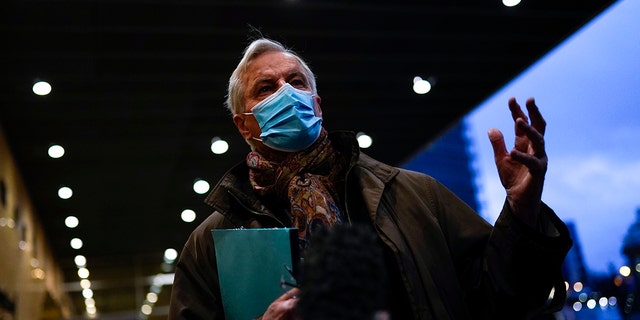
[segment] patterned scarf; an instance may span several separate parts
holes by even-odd
[[[327,132],[323,129],[319,138],[312,146],[300,152],[291,153],[280,163],[269,161],[257,152],[250,152],[247,157],[247,164],[250,169],[249,177],[254,191],[261,196],[274,196],[287,201],[290,205],[290,211],[286,213],[290,219],[292,227],[297,228],[301,255],[306,248],[312,233],[319,228],[342,222],[344,216],[336,202],[337,196],[333,183],[344,167],[344,161],[333,148],[329,139]]]

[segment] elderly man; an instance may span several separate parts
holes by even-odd
[[[543,137],[546,124],[532,98],[526,102],[527,116],[513,98],[508,103],[515,125],[515,147],[508,153],[501,132],[495,129],[489,131],[499,175],[507,194],[503,210],[493,227],[442,185],[429,176],[393,167],[379,162],[360,152],[354,134],[343,132],[327,133],[322,126],[321,98],[317,94],[314,74],[301,58],[275,41],[260,38],[249,45],[230,79],[227,104],[236,126],[251,148],[246,160],[229,171],[205,200],[215,210],[191,235],[180,255],[172,291],[169,319],[224,319],[217,274],[214,246],[210,230],[232,228],[294,227],[298,229],[300,249],[304,252],[314,230],[336,224],[366,224],[376,231],[388,276],[386,309],[393,319],[525,319],[560,308],[564,303],[565,287],[561,272],[561,264],[571,244],[565,225],[541,200],[547,161]],[[297,319],[295,294],[283,294],[266,309],[261,319]]]

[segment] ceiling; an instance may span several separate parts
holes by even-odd
[[[0,122],[67,283],[78,281],[73,257],[80,252],[87,257],[97,308],[102,318],[134,318],[149,287],[145,279],[159,272],[165,248],[180,249],[193,228],[210,213],[203,196],[193,192],[192,183],[199,177],[214,184],[229,167],[243,160],[248,150],[223,106],[227,81],[247,43],[260,33],[281,42],[301,54],[316,73],[326,129],[368,132],[375,144],[365,152],[394,166],[403,163],[473,108],[613,2],[609,0],[526,0],[515,8],[503,7],[499,1],[354,1],[298,0],[264,1],[162,0],[24,1],[3,2],[1,66]],[[413,76],[435,79],[433,90],[424,96],[411,92]],[[208,147],[216,135],[230,143],[229,152],[215,156]],[[51,82],[53,89],[48,96],[35,96],[30,88],[37,79]],[[60,160],[47,157],[47,148],[53,143],[63,145],[67,152]],[[180,212],[187,207],[198,213],[193,223],[181,222]],[[59,200],[56,190],[65,185],[74,190],[72,199]],[[168,289],[161,293],[156,314],[161,318],[168,301]],[[78,316],[85,310],[80,292],[71,291]],[[78,217],[81,225],[74,229],[65,228],[64,220],[69,214]],[[80,237],[85,245],[79,252],[68,245],[71,238]]]

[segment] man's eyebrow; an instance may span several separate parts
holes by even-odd
[[[289,75],[287,75],[286,79],[289,80],[296,77],[300,77],[306,81],[304,82],[308,82],[308,80],[305,75],[305,74],[297,70],[293,70]]]
[[[268,77],[260,77],[251,83],[250,88],[252,91],[258,89],[261,85],[266,84],[273,84],[274,82],[274,80],[272,78]]]
[[[253,84],[255,85],[260,84],[267,83],[271,83],[275,81],[270,77],[262,77],[257,79],[256,79]]]

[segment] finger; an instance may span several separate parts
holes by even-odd
[[[290,294],[290,295],[295,297],[299,296],[300,292],[300,289],[296,287],[297,288],[293,288],[286,293]]]
[[[544,136],[535,128],[527,123],[521,119],[516,120],[516,125],[520,131],[524,132],[528,139],[531,144],[531,147],[533,151],[533,155],[538,158],[546,156]],[[517,149],[518,151],[523,152],[527,149]]]
[[[296,299],[294,298],[297,297],[299,293],[299,289],[297,288],[293,288],[283,294],[274,301],[284,301],[292,299]]]
[[[524,113],[514,97],[511,97],[508,102],[508,105],[511,112],[512,119],[515,121],[519,118],[526,120],[524,121],[528,121],[528,116]]]
[[[494,154],[494,157],[496,161],[503,158],[508,155],[503,134],[497,129],[493,128],[488,131],[488,136],[492,146]]]
[[[527,167],[532,174],[544,173],[546,170],[546,158],[538,158],[527,153],[522,152],[517,150],[512,150],[510,153],[511,158]]]
[[[288,312],[289,312],[295,309],[296,305],[297,305],[298,299],[290,299],[288,300],[283,302],[282,305],[283,311]]]
[[[545,134],[546,126],[546,122],[540,112],[535,102],[534,98],[529,98],[526,103],[526,105],[531,121],[531,125],[539,132],[543,135]]]

